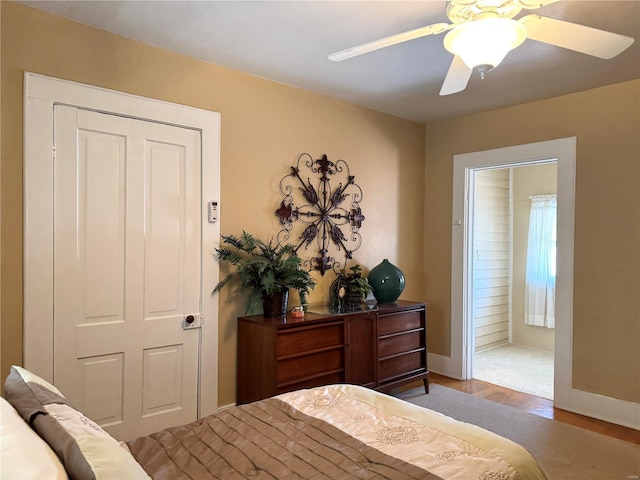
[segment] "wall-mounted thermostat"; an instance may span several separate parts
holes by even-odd
[[[218,203],[215,201],[209,201],[208,204],[208,219],[209,223],[214,223],[217,221],[218,217]]]

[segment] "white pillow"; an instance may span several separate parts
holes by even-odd
[[[67,480],[68,477],[62,464],[51,448],[26,423],[17,412],[4,398],[0,397],[0,477],[4,480],[23,480],[27,479],[48,480]]]
[[[65,398],[63,394],[54,386],[45,380],[20,366],[13,365],[12,367],[19,373],[22,378],[24,382],[29,382],[37,384],[48,390],[53,392],[62,397]]]
[[[50,416],[56,420],[73,439],[77,444],[84,458],[83,461],[89,465],[92,473],[96,479],[116,479],[120,480],[133,479],[150,479],[142,469],[128,449],[123,449],[119,442],[112,437],[92,420],[68,405],[52,403],[44,406]]]

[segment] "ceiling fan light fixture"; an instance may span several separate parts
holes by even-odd
[[[448,33],[444,39],[444,46],[450,52],[461,57],[464,63],[471,69],[483,65],[495,68],[505,57],[509,51],[519,46],[527,37],[527,28],[519,22],[508,18],[485,18],[462,24]]]

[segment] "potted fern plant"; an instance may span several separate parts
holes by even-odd
[[[232,235],[222,236],[222,245],[214,251],[219,262],[228,265],[232,270],[214,287],[213,294],[218,292],[231,282],[238,283],[233,293],[247,293],[244,308],[246,314],[253,314],[262,302],[265,317],[280,317],[286,315],[289,289],[297,290],[303,305],[306,305],[308,293],[316,286],[308,271],[301,269],[301,260],[295,253],[294,246],[287,244],[274,244],[273,239],[266,244],[251,234],[244,231],[240,237]]]

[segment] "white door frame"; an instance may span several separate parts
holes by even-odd
[[[471,170],[492,166],[506,166],[540,162],[556,158],[557,164],[558,235],[556,299],[556,319],[554,373],[554,405],[559,408],[640,430],[640,405],[594,393],[574,389],[572,383],[573,300],[574,229],[576,156],[577,142],[576,136],[558,139],[454,156],[453,176],[452,270],[451,299],[451,357],[439,362],[445,366],[443,373],[458,379],[467,379],[469,374],[466,358],[468,354],[467,339],[469,316],[466,281],[468,265],[468,230],[469,211],[465,191],[469,185]]]
[[[199,417],[214,412],[218,407],[218,297],[210,295],[219,278],[219,266],[208,252],[219,241],[220,223],[208,223],[206,200],[220,200],[220,113],[179,105],[31,73],[25,71],[24,86],[24,282],[24,366],[49,381],[53,380],[53,187],[53,152],[54,104],[63,104],[118,115],[200,130],[202,145],[202,195],[201,210],[202,232],[202,313],[206,319],[201,334],[199,378]]]
[[[471,266],[468,245],[471,232],[471,214],[469,206],[469,190],[474,171],[491,167],[498,168],[527,164],[544,163],[556,159],[558,171],[558,240],[555,351],[554,382],[555,405],[566,405],[571,387],[572,369],[572,351],[571,347],[573,316],[573,264],[575,177],[576,137],[560,139],[454,156],[452,252],[451,357],[451,373],[457,378],[466,379],[471,377],[469,325],[472,319],[472,291],[469,292],[468,273]]]

